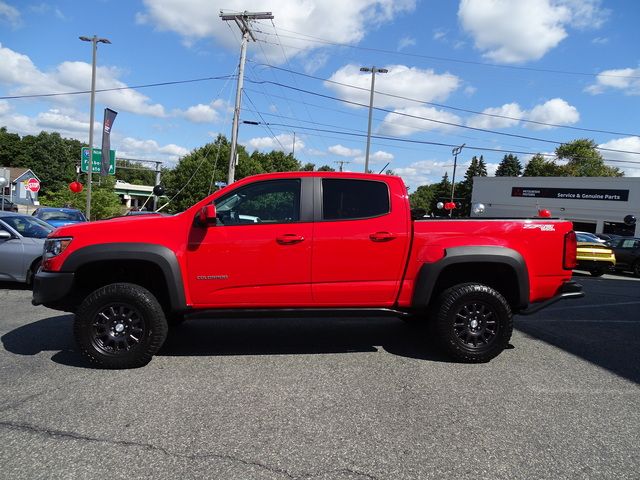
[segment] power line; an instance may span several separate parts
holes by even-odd
[[[372,138],[397,142],[416,144],[421,144],[448,147],[456,147],[460,145],[422,140],[417,140],[381,135],[372,135]],[[556,157],[556,154],[547,154],[538,152],[511,150],[468,145],[464,148],[475,150],[526,155],[540,155],[546,157]],[[337,134],[341,135],[359,137],[366,137],[367,133],[357,133],[309,127],[300,126],[297,128],[304,130],[314,131]],[[603,161],[617,163],[640,164],[640,161],[622,160],[604,158]],[[269,123],[270,126],[293,127],[289,124]]]
[[[194,79],[163,82],[131,86],[102,89],[96,89],[95,93],[105,92],[145,88],[170,85],[191,83],[215,80],[225,80],[236,76],[224,75],[225,76],[207,77]],[[51,97],[60,96],[87,94],[92,92],[89,90],[84,90],[80,91],[76,91],[55,93],[35,94],[18,95],[10,96],[1,96],[0,100],[31,98]]]
[[[344,47],[366,51],[381,53],[397,56],[401,56],[455,63],[466,64],[495,68],[558,74],[569,75],[594,77],[601,76],[605,77],[639,79],[640,76],[633,76],[583,72],[551,69],[543,69],[539,68],[497,64],[457,59],[456,58],[432,56],[420,54],[415,54],[361,46],[352,44],[336,42],[302,33],[280,28],[280,30],[299,35],[299,37],[288,35],[280,35],[283,37],[298,40],[304,40],[310,43],[316,43]],[[256,29],[255,32],[270,36],[275,34]],[[298,50],[304,50],[304,48],[298,47],[291,45],[283,45],[287,47]],[[258,40],[267,43],[272,43],[265,40]],[[312,39],[316,42],[311,42],[307,39]],[[267,24],[259,23],[264,26],[268,26]]]
[[[436,103],[384,92],[376,90],[376,94],[404,100],[433,106],[441,108],[484,116],[512,120],[520,122],[553,127],[570,129],[580,131],[618,135],[631,136],[640,136],[640,134],[634,133],[619,132],[595,129],[584,128],[531,120],[497,114],[493,114]],[[258,63],[257,65],[288,72],[297,75],[334,84],[368,92],[368,89],[354,85],[344,83],[304,73],[275,66],[270,64]]]
[[[448,122],[395,111],[379,107],[374,107],[374,109],[399,116],[422,120],[445,125],[497,135],[519,138],[553,144],[562,145],[566,143],[547,139],[498,131]],[[264,80],[258,82],[251,80],[247,81],[254,83],[265,83],[276,84],[280,86],[312,95],[362,107],[367,107],[367,105],[347,100],[342,99],[328,95],[297,88],[292,86]],[[599,150],[620,153],[640,155],[640,152],[636,152],[598,147],[594,147]]]

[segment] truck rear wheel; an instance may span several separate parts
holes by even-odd
[[[126,283],[116,283],[99,288],[88,296],[77,310],[74,323],[74,335],[81,352],[90,362],[99,367],[116,369],[141,367],[147,364],[165,341],[167,334],[167,322],[163,311],[159,303],[152,293],[138,285]]]
[[[477,363],[486,362],[497,356],[506,348],[511,337],[513,326],[512,312],[505,298],[497,291],[486,285],[473,283],[467,283],[454,286],[444,291],[440,296],[436,305],[434,324],[437,341],[447,353],[457,360],[469,363]]]

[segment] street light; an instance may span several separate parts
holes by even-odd
[[[371,81],[370,98],[367,139],[365,161],[365,168],[364,172],[368,174],[368,170],[370,147],[371,130],[372,118],[373,100],[374,96],[375,74],[378,73],[388,73],[388,69],[378,68],[372,66],[371,68],[367,67],[361,67],[360,70],[362,72],[371,72],[372,74]]]
[[[107,38],[100,38],[95,35],[92,37],[82,36],[78,37],[81,41],[90,42],[92,43],[92,77],[91,84],[90,117],[89,142],[89,153],[87,179],[86,216],[90,220],[91,208],[92,176],[93,142],[94,115],[95,95],[96,65],[97,43],[112,44]],[[105,154],[109,155],[109,151]]]

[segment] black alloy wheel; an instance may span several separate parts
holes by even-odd
[[[114,303],[103,308],[94,317],[92,337],[95,348],[107,354],[117,354],[122,351],[129,351],[139,345],[146,335],[146,326],[142,316],[134,307],[125,303]]]
[[[82,354],[94,365],[105,368],[134,368],[146,365],[160,348],[166,339],[168,327],[166,318],[162,308],[153,294],[148,290],[138,285],[126,283],[115,283],[99,288],[85,298],[77,310],[74,322],[74,336]]]
[[[466,283],[451,287],[443,292],[434,306],[433,319],[436,339],[445,352],[457,360],[469,363],[487,362],[501,353],[508,345],[513,329],[513,321],[511,309],[507,301],[498,291],[484,284],[472,283]]]

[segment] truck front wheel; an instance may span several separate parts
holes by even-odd
[[[513,326],[512,312],[505,298],[497,291],[486,285],[473,283],[467,283],[454,286],[446,290],[441,294],[435,307],[435,330],[438,342],[448,354],[457,360],[469,363],[477,363],[486,362],[497,356],[506,348],[511,337]]]
[[[74,323],[74,336],[82,354],[91,362],[99,367],[116,369],[141,367],[147,364],[165,341],[167,334],[167,322],[161,306],[152,293],[138,285],[126,283],[115,283],[99,288],[88,296],[77,310]]]

